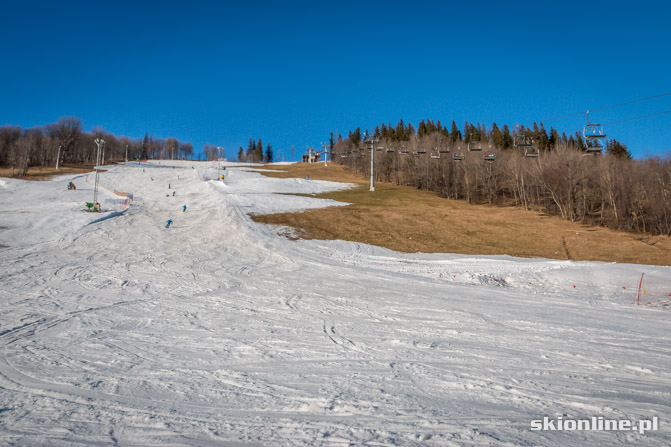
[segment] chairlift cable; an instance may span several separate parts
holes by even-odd
[[[617,124],[629,121],[637,120],[661,115],[671,113],[671,110],[667,110],[669,111],[660,112],[652,114],[636,117],[621,120],[610,122],[603,124],[606,125]]]
[[[611,105],[599,108],[594,109],[590,109],[590,112],[600,111],[612,108],[631,104],[658,98],[666,96],[671,95],[671,91],[667,93],[665,93],[644,98],[634,100],[618,104]],[[555,117],[547,119],[541,120],[538,122],[544,122],[556,120],[578,116],[583,114],[585,112],[578,112],[580,113],[569,114]]]

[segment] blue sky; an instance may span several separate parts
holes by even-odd
[[[416,124],[423,117],[463,126],[464,121],[530,126],[533,122],[671,92],[671,5],[667,2],[570,2],[374,2],[205,2],[196,0],[177,2],[68,2],[5,2],[0,37],[2,51],[0,123],[31,127],[56,121],[61,116],[78,116],[89,130],[98,125],[115,134],[139,138],[147,132],[158,137],[176,137],[200,150],[205,142],[223,146],[231,158],[251,137],[261,138],[287,157],[293,144],[297,156],[308,146],[327,141],[329,133],[402,120]],[[635,156],[662,154],[671,150],[671,113],[605,127],[606,133],[627,145]],[[604,123],[671,110],[671,95],[590,114],[592,121]],[[583,115],[544,123],[568,134],[581,130],[586,120]]]

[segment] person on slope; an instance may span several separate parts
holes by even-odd
[[[185,212],[187,207],[186,205],[183,205],[183,212]]]
[[[169,228],[172,223],[172,220],[170,219],[169,218],[165,225],[165,228]]]

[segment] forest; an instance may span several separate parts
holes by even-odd
[[[625,145],[613,139],[606,141],[603,152],[585,153],[586,143],[581,132],[568,136],[534,123],[531,128],[475,124],[465,122],[462,132],[453,120],[450,130],[438,122],[424,120],[416,127],[401,120],[396,126],[382,124],[367,136],[360,128],[349,132],[347,137],[330,135],[332,160],[366,177],[370,176],[370,156],[373,151],[375,179],[432,191],[445,198],[497,205],[514,205],[573,221],[619,229],[656,234],[671,235],[671,160],[668,156],[633,159]]]
[[[192,143],[183,142],[171,137],[163,139],[147,135],[142,139],[133,139],[126,137],[118,137],[98,127],[89,132],[85,131],[81,119],[74,117],[62,117],[55,123],[26,129],[16,126],[0,126],[0,166],[10,166],[17,175],[25,175],[30,166],[62,166],[66,164],[95,164],[97,153],[96,139],[104,139],[103,161],[107,160],[170,159],[193,158],[194,150]]]

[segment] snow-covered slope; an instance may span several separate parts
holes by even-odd
[[[661,308],[668,301],[657,299],[654,307],[632,305],[642,272],[648,285],[671,292],[671,268],[482,256],[406,254],[344,241],[291,241],[276,235],[275,229],[252,222],[247,214],[336,205],[330,201],[275,193],[317,193],[344,187],[340,184],[299,179],[272,179],[243,168],[227,168],[225,183],[202,180],[215,164],[164,161],[112,167],[101,175],[101,197],[112,197],[111,189],[135,193],[135,202],[125,213],[83,213],[83,203],[92,199],[92,183],[80,175],[36,183],[0,179],[0,246],[0,290],[0,445],[10,445],[423,446],[468,445],[671,445],[671,313]],[[660,417],[658,432],[531,431],[530,422],[543,417],[645,419]],[[79,189],[67,192],[65,185],[72,179]]]

